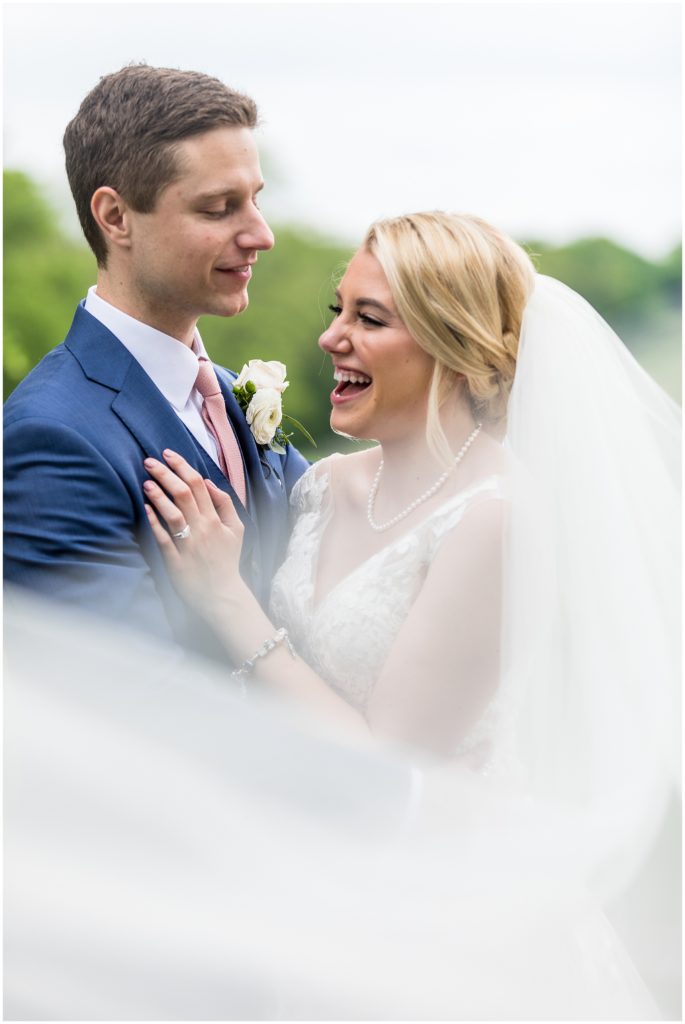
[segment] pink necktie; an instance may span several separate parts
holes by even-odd
[[[202,417],[209,431],[217,442],[221,467],[243,505],[247,505],[245,477],[242,458],[238,443],[226,412],[225,403],[214,368],[208,360],[202,357],[199,362],[199,369],[195,386],[203,398]]]

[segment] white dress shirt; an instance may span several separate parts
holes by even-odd
[[[85,309],[113,333],[140,365],[196,439],[217,465],[220,466],[217,443],[206,427],[201,415],[202,397],[195,388],[200,357],[208,357],[199,333],[196,327],[191,348],[174,338],[126,314],[97,295],[96,286],[92,286],[87,293]]]

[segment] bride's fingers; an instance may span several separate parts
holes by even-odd
[[[230,496],[219,488],[211,480],[205,480],[206,491],[222,523],[236,533],[240,534],[243,530],[243,524],[235,509],[234,504]]]
[[[199,488],[194,480],[192,486],[184,480],[175,472],[163,463],[153,458],[148,458],[144,460],[144,467],[158,486],[164,490],[181,512],[185,521],[192,524],[197,521],[198,515],[207,515],[214,516],[213,507],[206,502],[206,496],[201,497],[202,506],[198,503],[196,492]],[[157,508],[167,522],[169,522],[165,509],[161,507],[155,502]],[[201,484],[202,480],[199,474],[195,474]],[[154,492],[150,490],[147,496],[151,497]]]
[[[156,482],[149,480],[143,484],[146,499],[153,505],[156,512],[164,521],[172,534],[179,533],[183,530],[185,526],[190,524],[190,517],[173,502]],[[195,516],[197,516],[197,509],[195,505]]]
[[[213,515],[213,507],[208,498],[203,476],[189,465],[183,457],[171,449],[165,449],[162,453],[169,467],[190,489],[200,511],[204,514]]]
[[[158,543],[164,557],[171,570],[172,569],[179,566],[181,560],[180,555],[168,532],[164,529],[153,509],[149,504],[144,505],[152,531]]]

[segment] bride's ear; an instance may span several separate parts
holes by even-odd
[[[99,229],[102,233],[109,247],[129,248],[131,243],[129,216],[129,209],[125,201],[116,190],[108,186],[102,186],[96,190],[91,198],[90,208],[93,217]]]

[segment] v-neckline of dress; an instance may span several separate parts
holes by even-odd
[[[494,473],[470,485],[435,508],[428,516],[360,562],[349,572],[340,577],[321,597],[319,593],[319,581],[318,576],[319,558],[325,533],[331,520],[334,509],[330,470],[322,476],[321,503],[328,491],[328,506],[325,514],[325,521],[320,524],[319,543],[312,558],[311,571],[311,583],[310,616],[316,615],[335,592],[364,568],[391,550],[427,524],[438,514],[447,510],[453,505],[457,506],[464,500],[498,479],[498,474]]]

